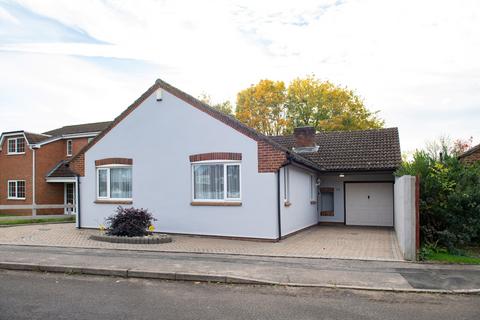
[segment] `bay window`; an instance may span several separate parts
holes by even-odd
[[[240,163],[198,163],[192,165],[193,191],[193,201],[238,201],[241,199],[240,178]]]
[[[112,166],[110,167],[97,167],[97,199],[106,200],[104,199],[123,200],[132,200],[132,166]]]

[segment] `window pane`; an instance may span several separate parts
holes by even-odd
[[[207,200],[212,199],[212,200],[224,198],[224,174],[223,170],[224,168],[223,164],[216,164],[212,165],[194,165],[194,199],[202,199]]]
[[[107,170],[105,169],[100,169],[102,170],[98,170],[98,179],[99,183],[98,186],[99,190],[98,191],[98,196],[101,197],[107,197]]]
[[[17,197],[16,196],[16,182],[14,181],[12,181],[8,183],[8,197],[13,198]]]
[[[110,198],[128,198],[128,199],[132,197],[132,179],[131,168],[110,168]]]
[[[16,151],[16,140],[14,139],[10,140],[8,140],[8,152],[11,153],[15,153]]]
[[[240,166],[238,165],[227,165],[227,198],[240,198]]]
[[[67,140],[67,155],[72,155],[72,142],[71,140]]]
[[[25,152],[25,140],[23,138],[19,138],[18,140],[17,138],[17,152],[21,153],[24,152]]]
[[[25,181],[17,181],[17,197],[20,198],[25,198]]]
[[[321,211],[334,211],[334,196],[333,198],[334,193],[332,192],[322,192],[321,195]]]

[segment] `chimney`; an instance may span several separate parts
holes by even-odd
[[[298,127],[294,129],[295,144],[295,148],[312,148],[316,147],[315,140],[315,134],[316,132],[314,127],[308,126],[304,126],[306,127]]]

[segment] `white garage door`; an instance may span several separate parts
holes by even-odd
[[[352,225],[381,226],[393,226],[393,183],[385,183],[346,183],[345,185],[346,225]]]

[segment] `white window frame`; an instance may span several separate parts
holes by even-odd
[[[240,202],[242,198],[242,173],[241,162],[234,160],[208,160],[204,161],[200,161],[191,163],[191,196],[192,202]],[[223,199],[195,199],[195,191],[194,170],[195,166],[202,165],[210,165],[208,164],[215,165],[223,164],[224,168],[223,167],[224,173],[224,180]],[[227,166],[234,166],[234,165],[239,167],[239,198],[227,198]]]
[[[25,154],[26,144],[26,139],[23,137],[17,137],[13,138],[8,138],[7,141],[7,154],[10,155],[18,155]],[[22,152],[18,152],[18,140],[20,140],[20,139],[24,140],[24,151]],[[13,152],[10,151],[10,141],[15,141],[15,151]]]
[[[110,191],[110,169],[113,168],[132,168],[132,165],[127,165],[111,164],[109,165],[97,166],[96,169],[96,199],[99,200],[103,200],[115,202],[116,201],[132,201],[133,197],[133,171],[132,174],[132,197],[130,198],[111,198]],[[99,186],[99,173],[102,169],[107,171],[107,196],[105,197],[100,197],[99,192],[100,191]]]
[[[10,200],[24,200],[26,199],[26,191],[27,193],[26,186],[26,180],[8,180],[7,183],[7,199]],[[18,182],[23,182],[25,187],[24,193],[25,195],[24,197],[18,197]],[[10,183],[15,183],[15,196],[10,196]]]
[[[73,140],[70,139],[66,141],[66,155],[68,156],[72,156],[73,152]]]

